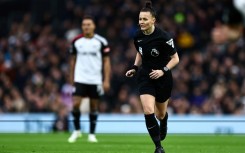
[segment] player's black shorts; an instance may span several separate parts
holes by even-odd
[[[80,83],[75,82],[74,85],[74,90],[72,94],[74,95],[72,96],[76,96],[87,97],[97,99],[104,94],[104,91],[102,85],[92,85]]]
[[[137,83],[138,81],[139,94],[141,95],[145,94],[149,94],[155,97],[156,101],[157,102],[162,103],[164,102],[171,97],[171,95],[173,84],[172,74],[170,70],[161,77],[157,79],[151,79],[149,76],[150,70],[149,72],[145,71],[147,70],[141,69],[138,74]]]

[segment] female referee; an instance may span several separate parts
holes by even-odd
[[[131,69],[126,72],[126,77],[133,77],[136,73],[139,67],[141,67],[139,70],[137,79],[140,96],[140,99],[142,104],[145,117],[146,126],[151,137],[156,147],[155,153],[166,153],[161,145],[161,140],[165,139],[167,132],[167,118],[168,120],[167,108],[168,102],[170,97],[173,84],[171,69],[176,66],[179,62],[179,58],[174,45],[173,38],[167,32],[162,30],[155,26],[156,14],[152,6],[151,1],[146,1],[145,7],[141,9],[139,16],[139,22],[140,30],[137,31],[134,39],[134,43],[137,50],[138,51],[136,57],[135,62]],[[156,117],[160,122],[160,128],[156,119]]]

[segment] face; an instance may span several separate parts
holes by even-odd
[[[82,23],[81,27],[84,35],[89,35],[93,34],[95,29],[95,25],[93,21],[94,20],[88,19],[84,19],[82,22]]]
[[[139,17],[139,24],[142,31],[145,31],[149,29],[154,25],[155,21],[155,17],[152,16],[150,12],[140,12]]]

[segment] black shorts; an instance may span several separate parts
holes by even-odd
[[[102,85],[92,85],[80,83],[75,82],[74,85],[73,96],[77,96],[86,97],[97,99],[104,94],[104,91]]]
[[[157,79],[152,79],[149,77],[149,73],[151,72],[146,72],[145,70],[141,69],[139,72],[137,80],[138,84],[139,92],[140,95],[147,94],[149,94],[155,97],[156,102],[162,103],[164,102],[171,97],[171,94],[173,86],[173,82],[171,70],[166,73],[161,77]]]

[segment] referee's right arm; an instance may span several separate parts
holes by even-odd
[[[142,62],[142,58],[139,52],[137,52],[134,64],[135,65],[139,67],[140,66]]]
[[[142,58],[139,52],[138,54],[137,52],[134,64],[126,73],[125,75],[128,77],[133,77],[136,73],[138,69],[138,68],[141,64],[142,62]]]

